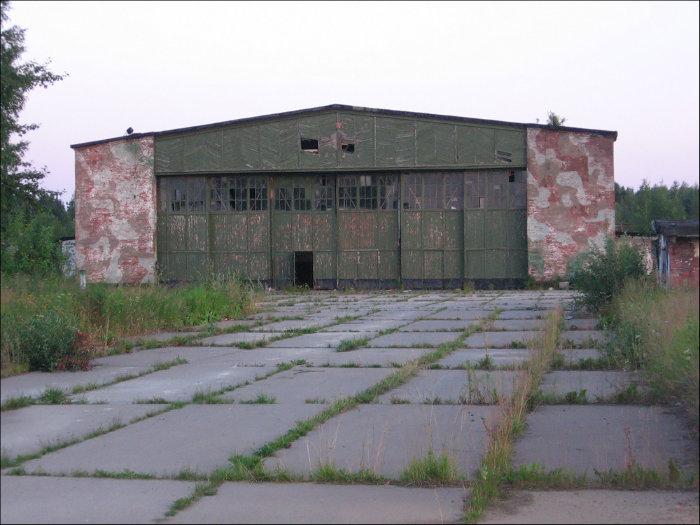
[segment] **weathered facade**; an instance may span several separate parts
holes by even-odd
[[[660,282],[668,287],[679,286],[689,286],[698,287],[700,279],[700,247],[699,243],[700,235],[700,223],[696,220],[684,220],[680,221],[668,220],[655,220],[652,224],[654,232],[658,234],[657,248],[658,254],[658,277]]]
[[[516,286],[529,276],[542,280],[565,275],[567,262],[576,254],[601,244],[614,227],[613,152],[614,132],[561,128],[333,105],[312,109],[76,145],[76,236],[78,269],[85,271],[90,281],[122,282],[177,281],[197,279],[207,275],[236,273],[277,287],[300,281],[316,287],[461,287],[467,280],[479,285]]]

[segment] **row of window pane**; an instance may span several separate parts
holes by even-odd
[[[483,208],[525,207],[526,196],[525,172],[497,172],[485,173],[471,172],[466,174],[466,181],[462,173],[413,173],[404,175],[403,209],[445,209],[452,210]],[[325,174],[312,178],[277,179],[274,194],[268,195],[267,178],[258,176],[222,176],[212,177],[210,183],[210,211],[225,211],[268,210],[268,197],[274,200],[274,209],[281,211],[324,211],[333,209],[335,200],[333,179]],[[338,209],[397,209],[399,197],[397,175],[338,175]],[[162,212],[179,213],[205,212],[206,181],[205,177],[163,177],[159,179]]]
[[[398,176],[394,175],[346,175],[338,177],[338,209],[398,209]]]
[[[463,173],[429,173],[427,174],[409,174],[405,176],[405,193],[402,206],[407,209],[439,209],[458,210],[463,209]]]

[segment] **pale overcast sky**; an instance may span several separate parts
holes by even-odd
[[[620,184],[638,186],[641,181],[699,181],[698,2],[623,3],[453,3],[377,3],[73,2],[21,2],[11,2],[10,22],[27,29],[27,59],[52,59],[51,70],[70,76],[46,90],[39,89],[31,93],[21,120],[42,125],[28,137],[32,144],[27,159],[50,170],[46,187],[66,191],[63,198],[70,199],[74,188],[74,158],[68,144],[122,135],[129,126],[141,133],[336,103],[521,122],[543,120],[550,109],[566,117],[566,125],[619,131],[615,152],[615,178]]]

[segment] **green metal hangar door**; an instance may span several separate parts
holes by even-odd
[[[280,287],[295,283],[324,289],[339,287],[378,288],[456,288],[471,280],[476,285],[515,286],[527,278],[526,187],[526,133],[523,125],[333,105],[326,107],[158,133],[155,137],[155,170],[158,196],[157,231],[157,261],[161,281],[193,281],[212,274],[240,274],[252,280]]]

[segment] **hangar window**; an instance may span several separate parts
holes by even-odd
[[[228,179],[229,183],[229,209],[235,211],[245,211],[248,207],[248,203],[246,183],[246,177],[232,177]]]
[[[314,209],[320,211],[324,211],[333,209],[334,191],[329,177],[325,175],[316,177],[314,195]]]
[[[379,209],[398,209],[398,177],[391,175],[384,175],[382,176],[377,176],[379,192]]]
[[[319,150],[319,139],[313,139],[301,137],[300,141],[302,150],[308,153],[314,154],[318,154]]]
[[[305,211],[311,209],[311,203],[310,199],[306,199],[306,188],[302,187],[296,187],[293,189],[294,205],[294,209],[298,211]]]
[[[361,175],[359,178],[359,209],[377,209],[377,187],[373,180],[373,176],[367,175]]]
[[[338,179],[338,209],[357,209],[357,176],[340,176]]]
[[[252,177],[248,179],[249,183],[248,191],[250,204],[250,209],[258,211],[267,210],[267,186],[265,178],[261,177]]]
[[[224,179],[221,177],[215,177],[211,179],[210,186],[210,209],[213,211],[222,211],[227,209],[227,203],[224,197],[225,191],[226,193]]]
[[[292,207],[292,201],[290,195],[289,189],[285,188],[277,188],[276,190],[275,209],[282,211],[291,211]]]
[[[463,173],[431,173],[421,174],[413,173],[405,176],[405,195],[403,205],[404,209],[436,209],[459,210],[463,209]]]
[[[191,177],[186,179],[186,187],[185,194],[187,202],[187,212],[205,212],[205,179],[202,177]]]

